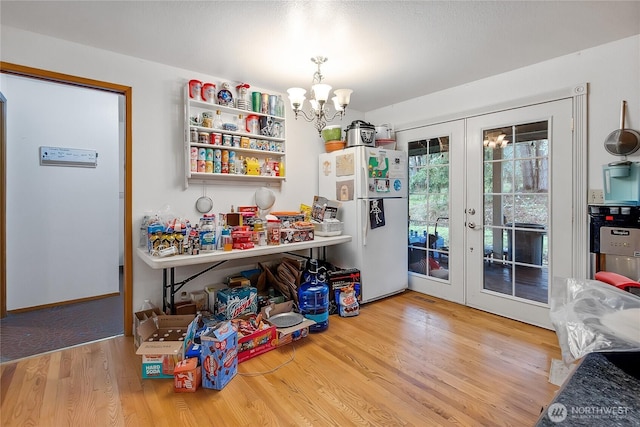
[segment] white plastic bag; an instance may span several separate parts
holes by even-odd
[[[599,281],[568,278],[570,279],[557,279],[552,288],[550,303],[550,317],[556,331],[562,352],[564,362],[568,364],[593,351],[640,351],[640,297]]]

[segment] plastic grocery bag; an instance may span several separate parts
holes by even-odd
[[[599,281],[570,278],[568,279],[557,279],[552,288],[550,303],[550,316],[558,337],[564,362],[568,364],[591,352],[598,351],[640,351],[640,297]]]

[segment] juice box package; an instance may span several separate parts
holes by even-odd
[[[217,324],[201,334],[201,352],[200,357],[202,368],[202,387],[211,389],[220,390],[229,383],[237,373],[238,357],[238,350],[237,333],[228,320]]]

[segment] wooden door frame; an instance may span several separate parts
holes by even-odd
[[[0,73],[15,75],[110,92],[125,95],[125,134],[124,149],[125,177],[124,200],[124,237],[123,306],[124,332],[126,336],[131,336],[133,320],[132,299],[133,266],[132,255],[132,160],[132,87],[75,76],[0,61]],[[0,230],[0,317],[5,317],[7,312],[6,305],[6,169],[6,133],[5,129],[6,101],[0,93],[2,124],[0,131],[0,163],[2,170],[0,177],[0,211],[2,218]]]

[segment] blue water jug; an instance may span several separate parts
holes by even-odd
[[[309,332],[320,332],[328,329],[329,311],[329,287],[322,277],[326,275],[319,275],[318,262],[312,258],[309,263],[309,268],[304,281],[298,290],[299,304],[300,311],[303,316],[317,323],[309,327]]]

